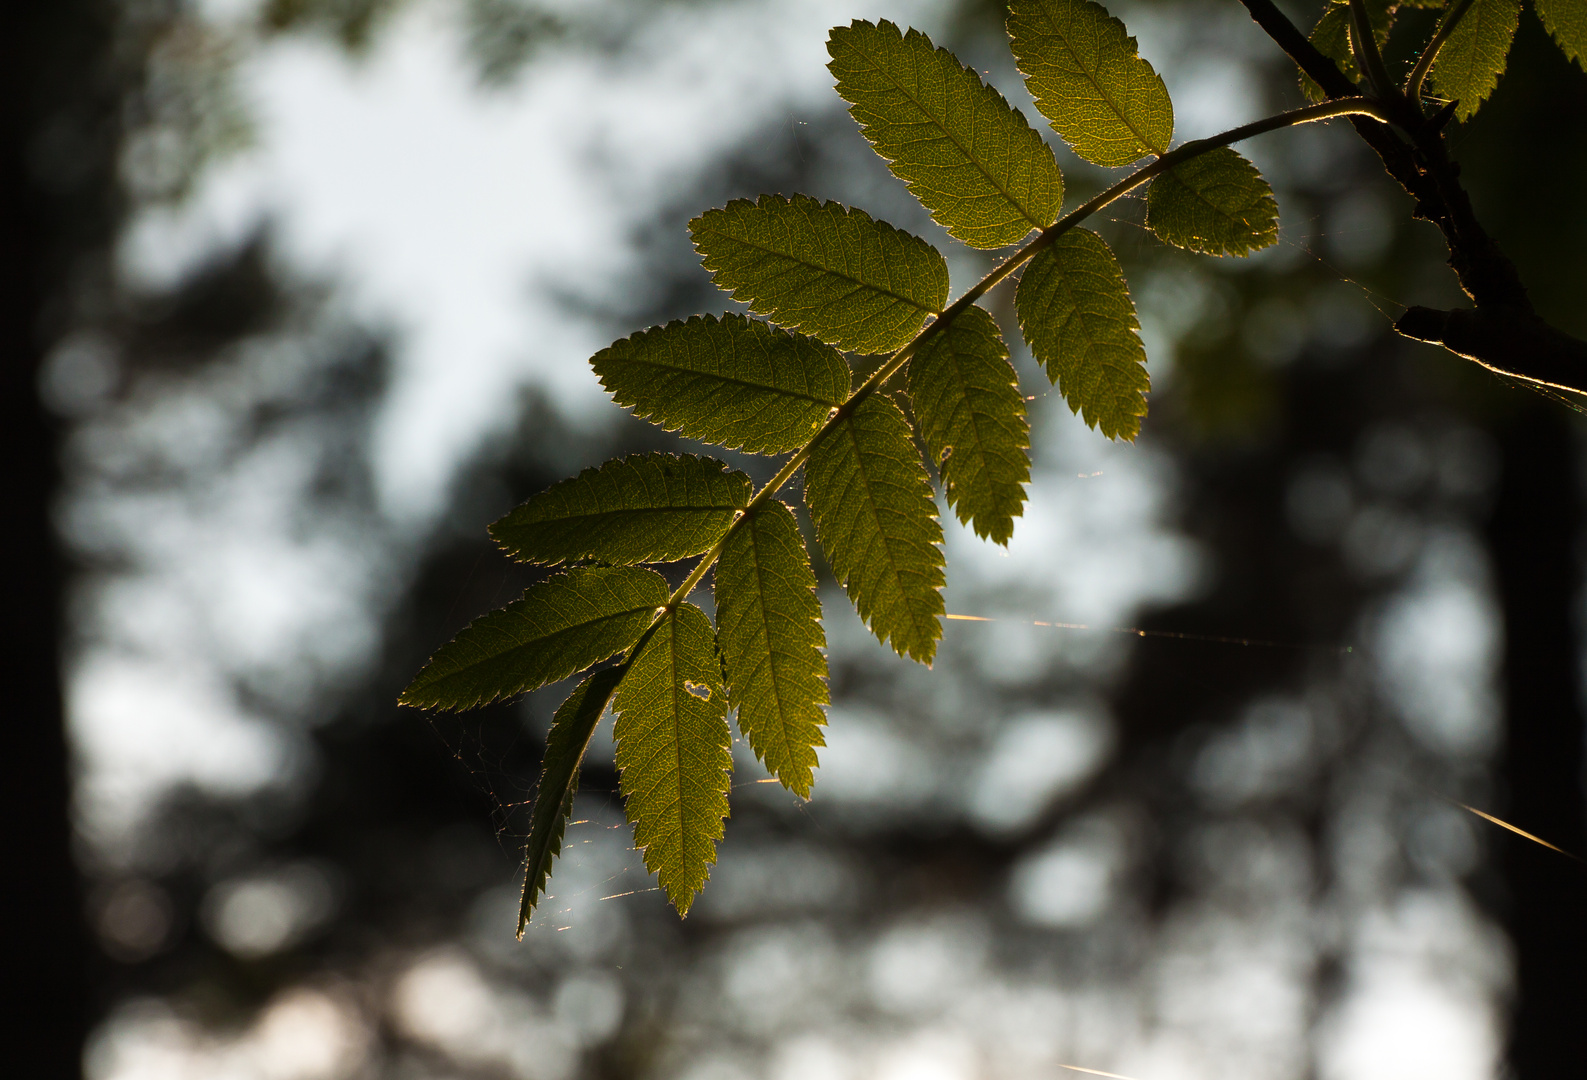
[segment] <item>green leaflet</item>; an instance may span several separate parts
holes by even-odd
[[[1030,260],[1016,292],[1016,307],[1022,331],[1032,351],[1074,411],[1109,438],[1134,439],[1146,410],[1145,394],[1149,389],[1144,350],[1138,335],[1139,325],[1124,277],[1110,249],[1096,233],[1075,228]]]
[[[910,340],[929,314],[940,313],[949,293],[947,261],[928,242],[855,210],[799,194],[790,199],[765,194],[756,202],[735,200],[723,208],[710,210],[689,223],[694,243],[717,285],[771,321],[851,352],[890,353]]]
[[[697,316],[634,334],[597,353],[590,365],[618,404],[632,409],[636,415],[693,439],[760,453],[782,453],[802,447],[849,392],[851,377],[843,356],[828,346],[737,315]]]
[[[829,68],[863,133],[894,172],[952,236],[975,248],[996,248],[1016,243],[1033,229],[1045,228],[1055,220],[1062,205],[1062,180],[1055,159],[1041,137],[1002,96],[945,49],[936,48],[926,36],[912,29],[904,35],[894,23],[857,21],[829,32]]]
[[[844,585],[857,610],[878,639],[919,662],[931,664],[941,632],[943,570],[942,535],[929,481],[900,407],[883,395],[871,394],[815,444],[806,466],[806,499],[819,538],[835,576]]]
[[[700,608],[685,602],[665,615],[634,657],[616,693],[616,759],[628,819],[634,824],[636,843],[680,915],[686,915],[694,897],[705,883],[728,810],[731,735],[726,721],[727,701],[710,621]]]
[[[477,619],[437,652],[399,697],[401,705],[461,710],[533,690],[576,673],[631,646],[640,636],[670,595],[665,579],[646,568],[575,568],[528,588],[521,599]]]
[[[1269,186],[1254,165],[1231,148],[1221,147],[1189,160],[1155,179],[1149,188],[1147,226],[1163,241],[1201,254],[1243,256],[1277,241],[1278,209]]]
[[[1013,531],[1013,518],[1022,514],[1025,484],[1029,478],[1029,429],[1023,397],[997,324],[984,309],[972,305],[937,335],[909,363],[908,386],[920,431],[932,460],[939,463],[948,501],[961,521],[971,523],[977,534],[1005,546]]]
[[[1508,52],[1519,22],[1520,0],[1475,0],[1448,38],[1433,64],[1431,78],[1435,91],[1445,98],[1459,101],[1454,118],[1463,121],[1474,115],[1495,87],[1505,67]]]
[[[729,535],[716,570],[714,587],[719,641],[726,671],[729,700],[738,713],[738,725],[759,758],[787,788],[808,799],[825,719],[821,706],[827,703],[825,644],[815,580],[795,519],[784,504],[774,499],[754,512]]]
[[[582,681],[556,712],[544,752],[541,778],[531,817],[530,834],[525,849],[525,877],[517,932],[519,939],[545,888],[553,859],[559,855],[566,825],[578,785],[579,766],[590,738],[625,671],[625,666],[598,671]]]
[[[1139,56],[1135,39],[1128,34],[1123,24],[1092,0],[1013,0],[1009,6],[1008,28],[1012,49],[1038,108],[1079,156],[1100,166],[1125,166],[1147,155],[1166,153],[1174,131],[1173,109],[1167,90],[1150,63]]]
[[[752,495],[751,480],[742,472],[728,472],[723,462],[699,456],[653,453],[612,460],[550,487],[493,524],[489,534],[504,550],[520,561],[553,564],[589,559],[615,565],[676,560],[705,552],[717,541]]]
[[[1534,7],[1540,20],[1568,57],[1587,69],[1587,5],[1580,0],[1534,0]]]
[[[1309,36],[1309,40],[1318,50],[1331,59],[1353,81],[1359,81],[1362,76],[1349,41],[1351,18],[1348,0],[1330,0],[1318,22]],[[1381,50],[1388,38],[1394,21],[1395,9],[1388,0],[1367,0],[1368,16],[1376,43]],[[1321,101],[1327,96],[1310,77],[1302,74],[1300,78],[1303,91],[1311,101]]]

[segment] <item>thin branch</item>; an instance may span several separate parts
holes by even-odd
[[[1459,0],[1448,12],[1413,68],[1406,85],[1406,96],[1415,105],[1420,106],[1423,85],[1439,52],[1460,21],[1472,5],[1473,0]]]
[[[1358,95],[1361,91],[1332,60],[1316,49],[1307,38],[1271,0],[1240,0],[1253,19],[1297,65],[1307,75],[1331,98]]]
[[[1396,331],[1406,337],[1441,346],[1496,373],[1579,395],[1587,394],[1587,343],[1572,337],[1530,312],[1501,307],[1483,307],[1445,311],[1412,306],[1393,324]]]
[[[1375,38],[1365,0],[1349,0],[1351,20],[1350,24],[1352,45],[1358,63],[1378,97],[1386,101],[1392,101],[1397,95],[1397,90],[1390,80]]]
[[[1444,235],[1451,265],[1461,286],[1478,307],[1500,307],[1531,314],[1530,300],[1515,268],[1476,219],[1467,193],[1459,183],[1457,167],[1451,162],[1439,126],[1425,118],[1409,101],[1385,102],[1396,126],[1412,140],[1409,146],[1388,127],[1357,119],[1352,122],[1358,134],[1378,153],[1386,170],[1415,200],[1413,216],[1432,222]],[[1271,0],[1240,0],[1260,27],[1331,97],[1359,94],[1359,89],[1332,61],[1318,51]],[[1527,377],[1512,367],[1513,356],[1500,366]]]
[[[1407,146],[1390,128],[1360,120],[1352,121],[1358,133],[1378,152],[1386,169],[1416,200],[1414,215],[1434,223],[1444,235],[1451,265],[1461,286],[1477,307],[1472,311],[1442,311],[1413,306],[1394,326],[1403,336],[1443,346],[1494,371],[1540,385],[1587,394],[1587,345],[1537,318],[1516,268],[1477,220],[1468,195],[1458,180],[1458,168],[1449,158],[1439,118],[1425,119],[1413,99],[1385,103],[1397,126],[1412,142]],[[1321,54],[1270,0],[1240,0],[1255,20],[1304,72],[1332,96],[1359,92],[1331,60]],[[1430,65],[1431,45],[1417,66]],[[1458,15],[1454,10],[1445,24],[1451,31]]]

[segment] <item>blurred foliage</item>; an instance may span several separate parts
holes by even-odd
[[[938,976],[1032,1026],[991,1040],[1002,1051],[1064,1037],[1059,1017],[1124,1047],[1142,1035],[1113,1025],[1139,1001],[1178,1003],[1178,1020],[1225,1066],[1319,1074],[1316,1018],[1336,1016],[1362,945],[1345,931],[1394,914],[1398,897],[1477,898],[1496,919],[1510,904],[1483,837],[1426,791],[1496,806],[1487,757],[1440,751],[1383,690],[1366,634],[1382,613],[1412,594],[1437,542],[1481,536],[1497,483],[1495,438],[1542,399],[1439,351],[1396,340],[1386,329],[1394,306],[1452,294],[1437,237],[1352,141],[1292,132],[1267,151],[1287,233],[1253,268],[1156,249],[1128,217],[1107,227],[1149,328],[1155,395],[1139,458],[1172,475],[1173,528],[1200,552],[1199,591],[1145,612],[1132,624],[1149,633],[1262,638],[1283,649],[1146,635],[1114,650],[1075,633],[1043,652],[1004,625],[956,624],[927,683],[880,662],[857,630],[833,639],[833,699],[934,787],[899,811],[831,798],[808,807],[761,798],[775,784],[733,791],[733,834],[712,889],[681,928],[652,894],[597,901],[640,885],[619,826],[616,772],[591,759],[568,846],[592,868],[568,893],[584,929],[537,926],[526,946],[510,943],[517,854],[549,714],[544,700],[424,723],[388,704],[435,643],[540,578],[492,549],[484,525],[581,464],[617,452],[691,449],[636,422],[595,434],[569,426],[542,397],[524,395],[517,424],[470,463],[435,534],[402,538],[407,555],[384,566],[372,661],[303,712],[281,688],[304,685],[309,662],[277,680],[237,676],[247,696],[303,755],[295,786],[236,797],[188,788],[173,791],[115,866],[90,859],[89,915],[104,945],[98,1001],[118,1038],[191,1022],[195,1047],[224,1046],[304,986],[351,1003],[371,1075],[501,1077],[519,1066],[479,1035],[444,1044],[401,1019],[403,981],[435,955],[464,956],[488,989],[479,1017],[500,1008],[518,1033],[586,1031],[568,1060],[547,1050],[522,1068],[601,1078],[653,1077],[724,1060],[765,1076],[797,1035],[949,1031],[964,1018],[928,998]],[[74,492],[182,522],[251,477],[229,470],[291,437],[313,464],[293,529],[383,551],[366,470],[369,426],[386,383],[389,344],[379,329],[348,324],[321,283],[294,281],[263,234],[166,295],[139,300],[120,291],[106,250],[77,255],[79,289],[49,325],[111,346],[107,396],[78,404]],[[1551,318],[1580,333],[1587,233],[1587,85],[1525,12],[1508,75],[1456,143],[1475,201]],[[571,301],[613,333],[702,309],[711,287],[687,245],[685,222],[702,207],[771,189],[874,199],[906,227],[901,189],[875,163],[855,164],[853,124],[834,109],[797,131],[779,116],[657,209],[653,229],[633,240],[645,289]],[[249,132],[230,79],[240,48],[169,10],[127,27],[120,78],[127,197],[175,200]],[[1011,788],[1020,759],[990,752],[1022,716],[1079,702],[1110,717],[1115,741],[1092,772],[1001,832],[974,821],[955,801],[993,764]],[[1032,921],[1018,886],[1049,858],[1091,848],[1119,852],[1111,906],[1078,928]],[[560,31],[529,4],[474,0],[467,9],[483,81],[500,83]],[[269,27],[320,33],[367,53],[398,6],[375,0],[277,0],[266,10]],[[1228,46],[1214,7],[1160,2],[1133,17],[1172,16],[1181,55],[1219,57]],[[1306,1008],[1293,1030],[1275,1003],[1258,1024],[1216,977],[1256,969]],[[324,902],[272,945],[244,902],[268,885]],[[78,634],[106,576],[140,570],[132,541],[79,554]],[[206,457],[167,419],[225,400],[236,429],[229,454]],[[968,940],[984,967],[888,978],[887,959],[940,958]],[[1081,490],[1104,465],[1067,442],[1043,468]],[[952,17],[966,39],[1000,30],[1003,5],[984,0]],[[1266,97],[1294,100],[1294,71],[1275,61],[1250,76]],[[1478,946],[1445,934],[1440,970],[1453,986]],[[612,1026],[579,1028],[598,985],[618,988]],[[157,628],[158,594],[142,593],[134,625]],[[890,791],[887,759],[853,783]],[[1047,389],[1028,355],[1016,355],[1033,396]],[[1094,995],[1085,1014],[1060,1012],[1064,994]],[[756,883],[768,865],[783,874],[780,889]],[[1533,473],[1569,479],[1545,460]]]
[[[358,54],[368,50],[382,24],[389,21],[409,0],[268,0],[262,12],[262,23],[270,31],[281,32],[312,28],[331,35],[350,51]]]
[[[469,48],[479,68],[481,80],[487,85],[499,86],[510,83],[537,50],[561,38],[568,31],[563,23],[525,0],[467,0],[467,33]]]

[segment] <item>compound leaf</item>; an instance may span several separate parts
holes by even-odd
[[[1278,230],[1278,209],[1270,187],[1253,164],[1231,148],[1222,147],[1193,158],[1154,179],[1149,190],[1147,224],[1162,241],[1202,254],[1243,256],[1276,242]]]
[[[1029,432],[1024,401],[997,324],[984,309],[972,305],[933,338],[911,361],[907,384],[920,430],[931,459],[939,464],[948,500],[961,521],[970,523],[978,535],[1005,545],[1013,532],[1013,518],[1022,514],[1025,484],[1029,478]]]
[[[475,620],[435,654],[398,699],[403,705],[462,710],[533,690],[576,673],[629,647],[639,638],[669,596],[667,582],[658,574],[644,568],[575,568],[528,588],[518,601]]]
[[[819,538],[835,576],[846,588],[860,616],[883,643],[922,663],[931,663],[941,631],[943,570],[942,535],[929,482],[903,413],[891,399],[872,393],[816,443],[806,466],[806,499]]]
[[[1017,288],[1016,307],[1023,334],[1032,351],[1074,411],[1082,413],[1086,423],[1110,438],[1134,439],[1146,410],[1145,394],[1149,389],[1144,350],[1138,334],[1139,325],[1123,274],[1111,250],[1096,233],[1074,228],[1032,259]]]
[[[914,29],[904,33],[888,20],[875,24],[859,20],[829,32],[829,68],[863,133],[894,172],[951,235],[974,248],[996,248],[1016,243],[1033,229],[1045,228],[1055,220],[1062,205],[1062,179],[1052,152],[1020,113],[972,69]]]
[[[847,350],[862,353],[889,353],[909,341],[931,313],[940,313],[949,293],[947,261],[928,242],[871,217],[863,211],[797,194],[791,199],[765,194],[757,201],[735,200],[722,208],[710,210],[689,223],[694,243],[717,285],[771,321]]]
[[[579,766],[591,736],[626,669],[618,666],[597,672],[584,679],[556,712],[544,751],[541,780],[532,811],[530,832],[526,847],[525,877],[517,932],[520,938],[547,884],[552,860],[559,855],[566,825],[578,786]]]
[[[822,705],[827,703],[825,644],[815,580],[797,524],[785,504],[775,500],[752,512],[727,538],[716,571],[714,584],[719,642],[726,672],[729,702],[737,711],[739,727],[769,771],[798,796],[809,798],[817,747],[824,745],[821,729],[825,721]]]
[[[547,489],[490,526],[491,537],[516,560],[554,565],[588,558],[614,565],[672,561],[705,552],[718,540],[751,497],[752,483],[744,473],[727,471],[725,463],[701,456],[652,453],[611,460]]]
[[[1174,131],[1173,109],[1167,90],[1150,63],[1138,54],[1137,44],[1121,22],[1092,0],[1014,0],[1009,7],[1008,28],[1012,49],[1039,110],[1079,156],[1100,166],[1125,166],[1147,155],[1166,153]]]
[[[1580,0],[1534,0],[1534,6],[1539,19],[1568,57],[1587,69],[1587,5]]]
[[[1495,87],[1505,67],[1510,46],[1519,22],[1520,0],[1474,0],[1464,17],[1449,36],[1433,64],[1431,76],[1435,91],[1445,98],[1459,101],[1454,118],[1463,121],[1474,115]]]
[[[686,603],[665,614],[635,655],[616,693],[616,760],[628,819],[634,824],[636,845],[681,916],[686,914],[716,858],[716,842],[723,836],[723,819],[727,816],[731,735],[726,721],[727,701],[710,621],[699,607]]]
[[[851,377],[846,363],[835,349],[809,338],[789,333],[731,313],[722,317],[698,316],[641,332],[619,341],[592,357],[592,367],[615,401],[645,419],[690,438],[752,452],[781,453],[802,447],[849,392]]]

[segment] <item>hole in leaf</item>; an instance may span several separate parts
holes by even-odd
[[[688,693],[703,700],[710,700],[712,693],[711,689],[705,685],[694,681],[686,680],[684,686]]]

